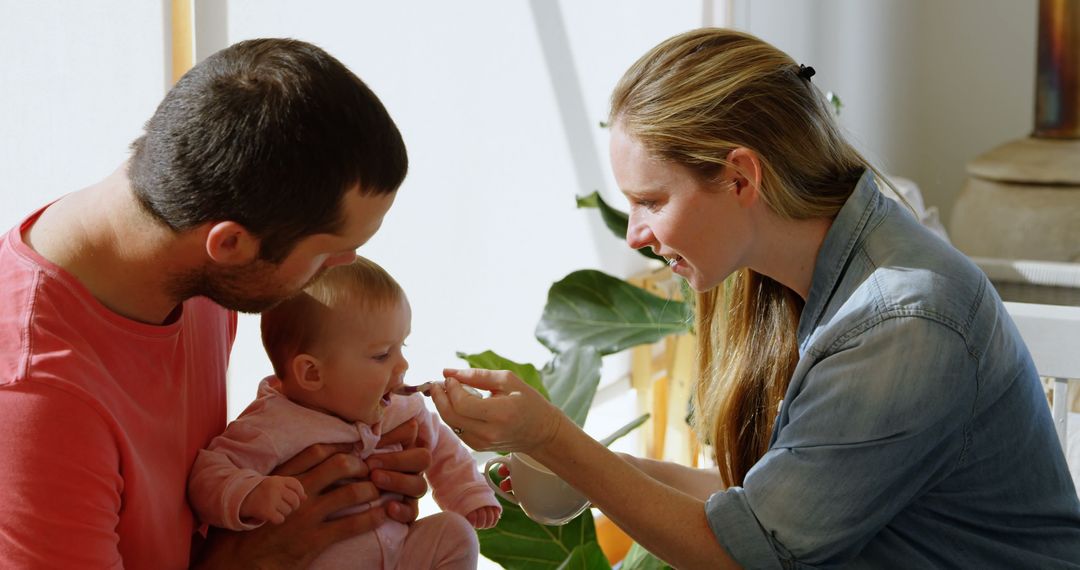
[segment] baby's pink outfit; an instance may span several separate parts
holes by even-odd
[[[240,503],[275,467],[315,443],[354,443],[354,452],[364,460],[372,454],[401,450],[400,445],[374,449],[382,434],[415,417],[418,424],[417,446],[429,448],[433,460],[425,474],[437,504],[445,511],[407,525],[389,519],[373,531],[336,544],[317,559],[310,568],[375,568],[378,561],[382,569],[407,568],[475,568],[478,552],[476,534],[463,516],[481,507],[500,505],[477,469],[474,460],[451,431],[424,406],[421,395],[393,396],[380,424],[351,423],[291,402],[279,390],[281,381],[272,376],[260,382],[257,399],[196,457],[189,481],[189,496],[192,506],[203,523],[235,530],[248,530],[260,526],[239,519]],[[370,503],[334,514],[338,517],[369,509]]]

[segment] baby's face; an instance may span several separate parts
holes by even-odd
[[[365,311],[351,311],[331,326],[325,341],[331,345],[321,373],[324,383],[322,398],[323,408],[348,421],[374,424],[380,421],[390,401],[390,391],[402,385],[408,364],[403,354],[404,342],[411,331],[411,309],[406,299],[376,309]]]

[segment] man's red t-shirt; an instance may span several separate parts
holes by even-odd
[[[136,322],[115,314],[98,302],[72,275],[41,257],[21,237],[40,215],[40,210],[0,240],[0,559],[4,568],[180,568],[188,566],[191,542],[196,523],[185,496],[188,471],[198,451],[223,430],[226,418],[225,383],[229,353],[236,334],[236,315],[204,298],[186,300],[176,321],[159,327]]]

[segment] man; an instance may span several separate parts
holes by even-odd
[[[376,96],[338,61],[315,46],[292,40],[252,40],[230,46],[196,66],[171,89],[134,145],[131,159],[102,182],[64,197],[30,216],[0,240],[0,448],[0,557],[5,567],[136,568],[187,568],[192,552],[205,567],[298,567],[337,540],[373,529],[387,515],[407,523],[416,517],[415,500],[328,522],[325,516],[348,506],[373,500],[382,490],[416,498],[427,490],[420,474],[431,460],[421,448],[380,456],[381,469],[373,469],[338,447],[316,445],[277,470],[301,478],[309,498],[283,524],[232,535],[212,534],[205,548],[191,547],[196,524],[185,498],[186,475],[196,453],[225,427],[225,372],[236,329],[236,311],[259,312],[300,290],[324,269],[354,260],[355,250],[377,231],[407,171],[407,155],[397,128]],[[386,437],[407,445],[414,435],[405,429]]]

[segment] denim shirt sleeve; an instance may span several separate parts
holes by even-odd
[[[817,351],[804,354],[779,415],[773,446],[745,477],[744,485],[713,494],[705,510],[717,539],[746,568],[813,567],[848,562],[911,501],[950,473],[962,459],[966,435],[976,396],[976,364],[960,334],[949,323],[918,311],[901,309],[849,328]]]

